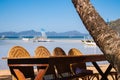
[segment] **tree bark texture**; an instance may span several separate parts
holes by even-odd
[[[113,65],[116,70],[117,70],[118,74],[120,74],[120,39],[118,33],[110,28],[107,24],[103,19],[97,12],[90,2],[89,0],[72,0],[73,3],[82,21],[86,28],[89,32],[98,46],[104,54],[109,62]]]

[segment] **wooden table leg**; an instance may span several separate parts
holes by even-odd
[[[108,80],[108,78],[107,77],[110,72],[112,68],[112,65],[110,64],[104,74],[103,72],[100,68],[96,62],[92,62],[92,63],[99,73],[102,77],[101,80]]]
[[[46,69],[39,69],[39,70],[35,78],[35,80],[43,80],[43,78],[49,66],[48,64],[45,68]]]
[[[18,79],[19,80],[26,80],[24,74],[18,69],[13,69],[13,70],[15,73]]]
[[[102,76],[101,80],[105,80],[106,79],[112,68],[112,65],[110,64],[105,72],[103,77]],[[104,79],[105,76],[106,78]]]

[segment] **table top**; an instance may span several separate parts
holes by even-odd
[[[14,58],[4,57],[3,59],[7,60],[8,62],[8,64],[22,64],[26,65],[27,64],[32,65],[33,63],[33,65],[48,64],[64,64],[62,63],[66,64],[65,63],[67,64],[74,63],[78,62],[76,63],[81,62],[91,62],[102,61],[106,61],[106,59],[104,55],[102,54],[93,54],[91,55],[86,55],[72,56],[56,56],[42,57],[31,57],[27,58],[29,57],[25,58],[27,57],[18,58]]]

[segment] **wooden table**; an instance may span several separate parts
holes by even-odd
[[[92,54],[94,55],[89,55],[75,56],[57,56],[59,57],[53,56],[41,58],[34,57],[30,58],[4,58],[2,59],[7,59],[8,63],[8,66],[40,66],[44,64],[49,64],[47,65],[52,64],[52,65],[59,64],[69,64],[79,62],[91,62],[97,70],[102,77],[101,80],[108,80],[107,77],[107,76],[110,72],[112,68],[112,65],[109,65],[106,71],[103,73],[99,66],[96,62],[102,61],[106,61],[106,59],[104,55],[102,54]],[[39,77],[39,76],[40,75],[36,76]]]

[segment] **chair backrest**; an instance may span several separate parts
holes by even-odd
[[[38,57],[42,57],[40,58],[44,57],[47,57],[51,56],[50,52],[49,51],[46,47],[42,46],[38,46],[35,50],[35,55],[33,56]],[[54,78],[55,76],[55,72],[54,65],[49,64],[49,66],[45,74],[46,75],[53,75]],[[41,67],[37,67],[38,70],[42,68]]]
[[[70,65],[71,64],[58,64],[56,65],[55,65],[57,70],[57,74],[61,76],[64,76],[61,74],[65,73],[68,73],[70,75],[71,74]],[[62,48],[58,47],[54,48],[53,52],[53,56],[67,56],[65,52]]]
[[[74,48],[73,48],[69,50],[68,55],[82,55],[82,54],[78,49]]]
[[[11,48],[8,54],[8,57],[13,58],[27,57],[30,57],[30,55],[26,49],[20,46],[15,46]],[[34,79],[35,75],[34,77],[34,71],[33,67],[28,66],[24,67],[9,67],[11,72],[11,74],[13,74],[15,78],[16,76],[16,75],[13,69],[18,69],[23,73],[26,78],[30,78]]]
[[[56,56],[61,56],[66,55],[65,51],[61,48],[60,47],[56,47],[53,51],[53,55]]]
[[[50,52],[49,51],[46,47],[42,46],[38,46],[35,51],[35,55],[33,56],[38,57],[47,57],[51,56]]]
[[[79,69],[77,68],[82,69],[86,69],[86,63],[76,63],[78,62],[71,64],[72,70],[75,71],[77,70],[75,69]],[[75,56],[79,55],[83,55],[82,54],[78,49],[74,48],[73,48],[69,50],[68,55],[74,55],[72,56],[76,55]]]
[[[24,57],[30,57],[30,55],[27,50],[20,46],[15,46],[11,48],[8,54],[8,57],[12,58],[16,58],[19,57],[17,58]]]

